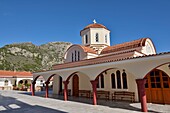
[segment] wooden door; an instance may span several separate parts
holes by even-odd
[[[163,83],[162,81],[163,90],[162,88],[164,100],[165,105],[166,104],[170,104],[170,78],[167,74],[166,76],[166,73],[162,72],[162,77]]]
[[[77,96],[75,97],[79,96],[79,79],[78,75],[74,75],[73,78],[73,86],[72,84],[73,88],[72,86],[73,92],[73,96]]]
[[[154,69],[156,70],[154,70],[148,74],[145,78],[147,79],[147,81],[145,85],[146,94],[147,100],[147,102],[155,103],[166,104],[170,104],[170,79],[168,75],[162,71],[160,70]]]

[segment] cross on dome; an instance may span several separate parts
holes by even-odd
[[[93,22],[95,25],[97,23],[95,19],[94,18]]]

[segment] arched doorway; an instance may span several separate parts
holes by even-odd
[[[160,70],[156,69],[152,71],[144,78],[148,80],[147,81],[145,85],[146,94],[147,98],[147,102],[155,103],[166,104],[170,104],[170,77],[164,72]]]
[[[75,97],[79,96],[79,78],[77,74],[76,73],[73,77],[73,81],[72,79],[73,83],[72,87],[73,86],[72,88],[73,90],[73,96],[77,96]]]

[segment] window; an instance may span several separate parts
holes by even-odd
[[[95,38],[96,38],[96,42],[99,42],[99,37],[98,33],[96,33]]]
[[[145,88],[170,88],[169,80],[170,82],[169,76],[164,73],[163,71],[158,70],[155,70],[151,71],[149,75],[146,75],[148,76],[144,78],[148,80],[147,81],[145,85]]]
[[[72,62],[77,61],[81,60],[80,59],[80,51],[76,51],[76,49],[72,54]]]
[[[97,88],[104,88],[104,75],[102,73],[98,78]]]
[[[161,88],[161,84],[160,79],[161,79],[159,73],[159,71],[157,70],[153,71],[150,73],[150,75],[151,88]]]
[[[116,72],[116,76],[113,72],[111,75],[111,83],[113,90],[114,88],[121,89],[128,89],[127,79],[127,75],[125,71],[123,70],[122,76],[121,73],[118,69]]]
[[[117,81],[117,88],[120,89],[121,89],[121,80],[120,71],[118,71],[120,70],[116,71]]]
[[[85,41],[87,45],[88,42],[88,35],[85,35]]]
[[[72,63],[74,60],[74,54],[72,52]]]
[[[125,72],[123,72],[122,77],[123,81],[122,79],[123,83],[123,89],[127,89],[128,88],[127,83],[127,76]]]
[[[112,88],[116,88],[115,79],[115,74],[113,73],[112,72],[111,77]]]
[[[163,88],[169,88],[170,86],[169,85],[169,80],[170,82],[169,78],[170,79],[168,75],[167,75],[163,72],[162,71],[162,76],[163,84]]]
[[[80,59],[80,52],[78,50],[78,62]]]
[[[75,62],[77,59],[76,60],[77,57],[77,51],[75,51]]]
[[[101,88],[104,88],[104,75],[102,73],[100,77],[101,83]]]
[[[99,88],[100,87],[99,82],[99,77],[97,80],[97,88]]]
[[[107,43],[107,35],[105,35],[105,43]]]

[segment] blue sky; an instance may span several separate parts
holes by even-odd
[[[170,0],[0,0],[0,47],[8,44],[20,42],[31,42],[37,45],[55,41],[61,41],[70,42],[76,44],[81,44],[80,30],[81,30],[87,25],[92,23],[93,19],[96,19],[97,23],[100,23],[106,26],[111,32],[111,45],[117,44],[145,37],[150,37],[153,41],[156,47],[158,53],[161,52],[170,51]]]

